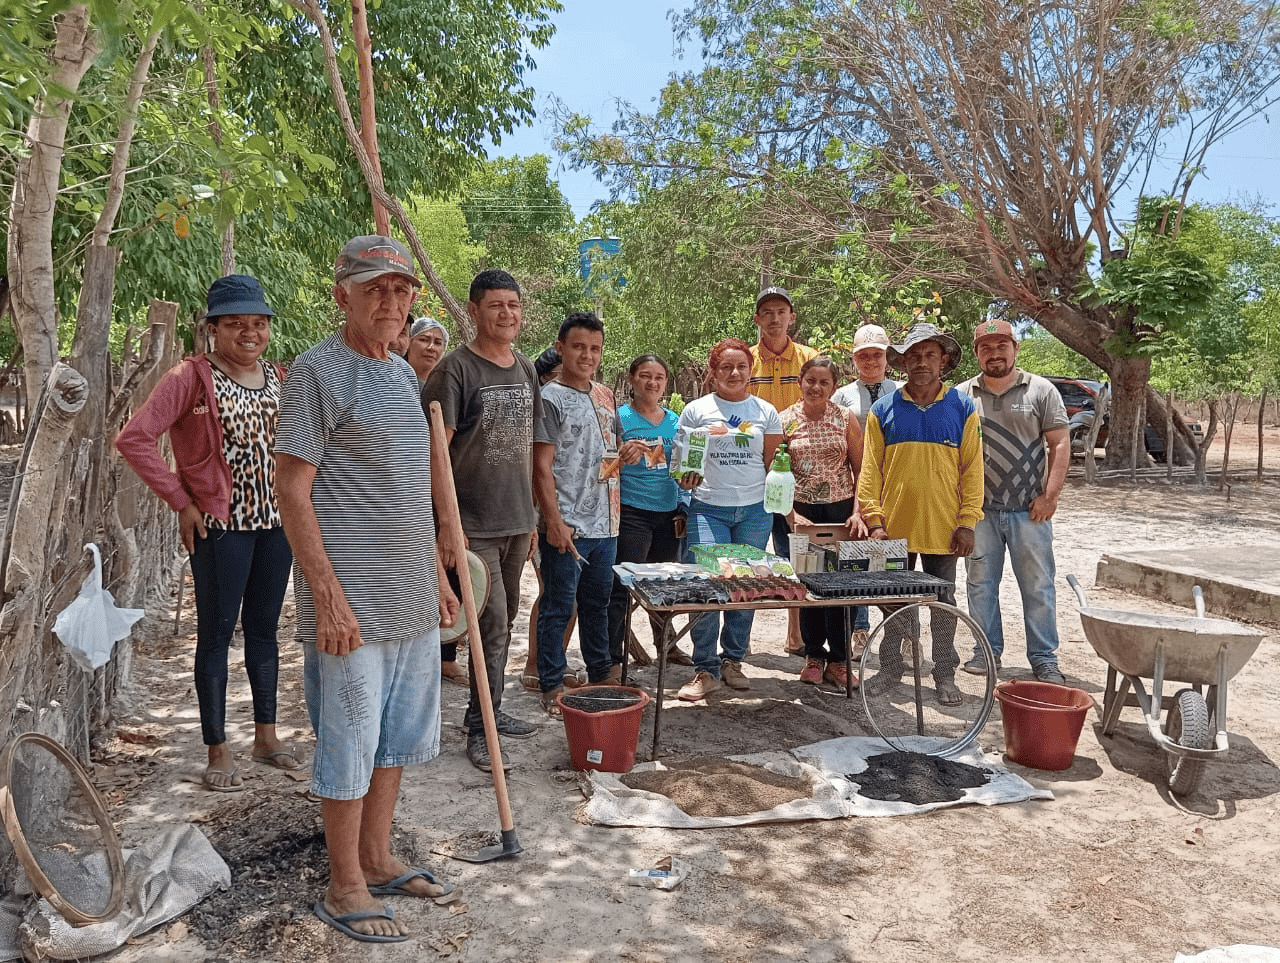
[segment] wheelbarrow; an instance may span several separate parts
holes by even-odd
[[[1228,750],[1226,715],[1227,682],[1246,664],[1266,635],[1260,629],[1225,620],[1205,617],[1201,586],[1193,586],[1196,616],[1154,614],[1092,608],[1074,575],[1066,576],[1077,597],[1084,634],[1100,658],[1108,664],[1102,723],[1102,735],[1111,735],[1123,706],[1140,705],[1152,738],[1165,753],[1169,790],[1177,796],[1194,792],[1209,759],[1224,757]],[[1165,682],[1188,684],[1171,697],[1162,696]],[[1143,685],[1143,678],[1152,679],[1150,696]],[[1167,713],[1163,727],[1161,713]]]

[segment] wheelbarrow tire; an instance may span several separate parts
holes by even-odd
[[[1202,749],[1212,748],[1212,739],[1207,706],[1202,696],[1193,689],[1182,689],[1176,695],[1167,717],[1165,731],[1170,740],[1184,747]],[[1171,753],[1166,756],[1169,790],[1176,795],[1186,795],[1194,791],[1202,776],[1206,764],[1205,760],[1179,757]]]

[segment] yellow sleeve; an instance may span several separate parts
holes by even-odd
[[[883,507],[883,462],[885,447],[882,429],[874,413],[869,413],[864,434],[862,469],[858,479],[857,496],[863,517],[869,526],[886,526],[886,519]],[[979,462],[982,453],[979,448]]]
[[[960,504],[957,525],[972,528],[983,517],[982,506],[984,498],[984,479],[983,456],[980,418],[975,410],[969,416],[965,424],[959,455],[960,491]]]

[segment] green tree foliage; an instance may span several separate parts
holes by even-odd
[[[472,241],[482,248],[475,269],[496,268],[509,271],[518,280],[525,294],[525,322],[520,345],[535,353],[553,341],[560,323],[568,312],[591,308],[578,272],[578,230],[572,210],[550,173],[550,158],[539,154],[528,157],[499,158],[486,162],[467,176],[459,192],[460,204]]]
[[[1209,303],[1200,306],[1193,320],[1170,331],[1153,365],[1152,381],[1162,390],[1173,390],[1183,397],[1210,399],[1232,391],[1255,395],[1265,388],[1274,394],[1280,383],[1280,223],[1258,211],[1227,204],[1187,208],[1178,244],[1222,279]]]
[[[1154,421],[1163,418],[1159,399],[1146,391],[1150,360],[1139,343],[1160,333],[1141,311],[1156,311],[1157,287],[1187,292],[1195,270],[1180,251],[1147,263],[1165,277],[1152,279],[1143,305],[1125,298],[1144,283],[1118,266],[1092,291],[1090,270],[1140,246],[1120,224],[1114,197],[1127,183],[1142,178],[1175,130],[1189,130],[1185,165],[1167,194],[1180,206],[1213,145],[1274,101],[1280,74],[1275,38],[1278,12],[1269,4],[1220,0],[1176,7],[1096,1],[1032,6],[989,0],[861,0],[857,4],[792,0],[703,0],[675,19],[679,37],[701,44],[705,69],[669,82],[653,114],[626,109],[609,133],[594,133],[587,118],[565,117],[562,134],[580,162],[610,177],[620,195],[689,178],[724,184],[744,195],[757,188],[770,203],[741,209],[755,227],[819,251],[873,252],[869,273],[891,291],[922,278],[944,293],[967,288],[1034,320],[1111,375],[1116,388],[1115,437],[1130,437],[1144,397]],[[1202,297],[1211,294],[1212,272],[1199,272]],[[1124,464],[1128,454],[1115,451],[1110,463]]]
[[[171,20],[151,71],[134,144],[128,188],[112,242],[122,253],[116,288],[116,318],[133,321],[153,296],[178,301],[189,318],[201,307],[208,284],[221,273],[219,247],[224,226],[235,221],[237,269],[260,276],[282,318],[277,324],[276,351],[295,353],[332,329],[332,260],[343,240],[373,227],[369,197],[338,125],[314,30],[288,3],[236,1],[197,5],[151,0],[127,6],[95,0],[93,24],[109,42],[79,89],[72,116],[54,231],[58,306],[63,317],[73,314],[87,234],[102,206],[117,104],[141,36],[162,16]],[[466,0],[442,6],[429,0],[408,0],[371,6],[382,166],[388,189],[404,197],[439,198],[456,191],[481,162],[486,138],[500,138],[533,116],[533,90],[524,82],[535,51],[549,40],[557,0]],[[0,188],[9,194],[21,134],[49,63],[31,54],[50,41],[55,3],[15,0],[0,14],[0,128],[10,132],[0,149]],[[348,91],[357,92],[349,5],[332,6]]]

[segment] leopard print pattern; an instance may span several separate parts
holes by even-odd
[[[279,527],[282,523],[275,497],[275,461],[273,449],[281,386],[275,366],[259,360],[265,379],[264,387],[257,389],[247,388],[232,379],[215,366],[211,366],[219,416],[223,431],[223,454],[231,469],[232,485],[230,518],[227,524],[206,514],[204,519],[207,527],[231,530],[258,530]]]

